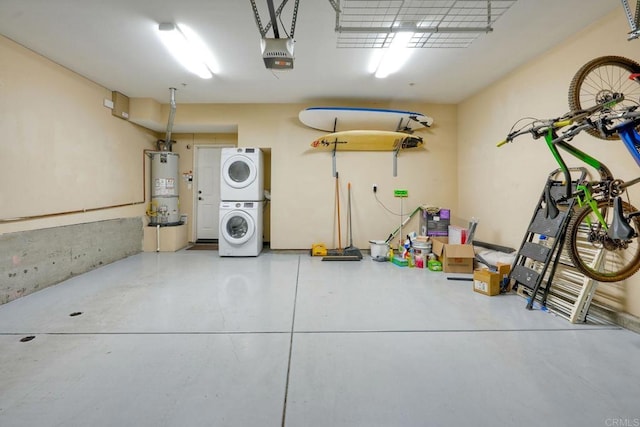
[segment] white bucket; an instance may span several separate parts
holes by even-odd
[[[432,252],[432,243],[430,242],[413,242],[413,247],[417,255],[420,254],[424,254],[426,255]]]
[[[383,258],[388,256],[389,249],[389,245],[387,242],[380,240],[370,240],[370,250],[372,258]]]

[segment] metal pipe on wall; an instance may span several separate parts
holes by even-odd
[[[170,108],[169,115],[166,132],[165,141],[165,150],[173,151],[171,149],[172,140],[171,142],[172,130],[175,116],[176,108],[175,94],[176,88],[170,88]]]

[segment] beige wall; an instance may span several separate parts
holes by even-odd
[[[270,215],[267,219],[268,238],[273,249],[310,249],[313,243],[323,242],[329,247],[338,247],[335,195],[335,179],[332,175],[331,153],[311,150],[310,142],[326,133],[305,127],[298,121],[298,112],[310,105],[293,104],[258,105],[254,104],[178,104],[174,122],[182,127],[207,123],[238,126],[237,145],[247,147],[260,147],[268,153],[266,187],[271,191]],[[398,176],[393,178],[393,152],[338,152],[337,157],[337,169],[339,173],[342,246],[347,244],[346,222],[347,218],[347,184],[351,182],[353,241],[354,245],[367,250],[371,239],[384,239],[399,226],[401,207],[400,199],[393,199],[393,189],[408,189],[409,196],[402,205],[404,215],[423,204],[451,208],[457,220],[456,194],[457,190],[456,107],[452,105],[410,104],[365,104],[358,105],[380,108],[399,108],[423,112],[434,117],[435,123],[432,128],[415,132],[425,139],[425,148],[402,152],[398,157]],[[173,150],[181,154],[181,173],[192,169],[194,155],[185,148],[190,141],[196,142],[194,135],[179,135]],[[233,143],[233,138],[228,135],[210,135],[199,138],[202,143],[224,144]],[[181,187],[181,207],[192,210],[193,190]],[[407,231],[418,231],[418,215],[407,226]],[[377,184],[379,204],[372,191],[372,184]],[[327,100],[321,105],[345,105]],[[148,121],[146,117],[134,117],[135,120]],[[381,204],[385,206],[394,213],[387,212]]]
[[[112,116],[102,101],[112,96],[110,91],[4,38],[0,38],[0,50],[7,66],[0,70],[3,85],[2,128],[6,141],[12,141],[1,159],[2,199],[0,220],[33,216],[45,218],[0,223],[0,232],[19,231],[144,214],[148,200],[148,163],[143,150],[154,149],[158,134]],[[174,150],[181,154],[180,173],[192,169],[193,159],[186,142],[225,144],[262,147],[270,154],[268,180],[272,198],[267,227],[273,249],[309,249],[312,243],[323,242],[330,247],[338,247],[335,217],[335,187],[330,153],[311,151],[310,142],[325,133],[307,128],[296,119],[300,110],[309,106],[288,104],[264,105],[229,104],[217,105],[178,104],[175,121],[181,128],[206,124],[238,125],[238,135],[180,134]],[[401,153],[398,160],[398,177],[393,177],[392,152],[338,152],[337,163],[340,174],[342,246],[346,244],[347,182],[352,183],[352,217],[354,245],[368,249],[370,239],[383,239],[400,224],[400,217],[386,211],[374,198],[371,187],[377,183],[380,203],[399,214],[401,201],[392,197],[393,189],[402,188],[410,191],[403,205],[404,214],[423,204],[450,207],[456,215],[456,106],[445,105],[380,103],[360,106],[408,109],[423,112],[435,117],[435,126],[417,133],[426,139],[425,148]],[[139,111],[150,116],[148,122],[165,126],[168,108],[144,100]],[[181,208],[192,215],[192,193],[181,182]],[[328,100],[318,105],[350,105]],[[417,219],[408,225],[408,231],[418,229]],[[125,207],[102,209],[114,205],[131,205]],[[77,211],[81,213],[57,215]]]
[[[518,248],[520,244],[548,174],[558,167],[543,141],[524,136],[498,149],[496,143],[502,140],[516,121],[524,117],[550,118],[562,115],[568,110],[568,89],[572,77],[583,64],[596,57],[608,55],[619,55],[639,60],[638,51],[640,41],[626,41],[628,23],[619,9],[536,59],[528,63],[459,105],[458,123],[459,171],[458,204],[461,216],[466,217],[477,216],[480,221],[477,233],[478,239]],[[607,142],[585,135],[581,135],[573,140],[575,144],[609,165],[615,175],[628,180],[638,175],[638,168],[620,142]],[[627,312],[640,316],[640,275],[636,275],[626,283]],[[570,162],[568,166],[579,166],[578,162]]]
[[[103,106],[103,98],[111,99],[111,91],[92,82],[4,38],[0,37],[0,128],[3,143],[0,155],[0,221],[0,233],[144,215],[143,149],[151,146],[155,138],[149,131],[112,116],[111,111]],[[7,219],[32,216],[43,217],[26,221],[6,222]],[[80,213],[64,215],[56,214],[76,211]],[[107,207],[125,205],[117,208]]]
[[[335,212],[335,180],[332,175],[331,153],[312,151],[309,143],[325,133],[304,127],[297,119],[299,111],[309,105],[278,104],[274,105],[187,105],[178,107],[182,114],[199,123],[205,117],[215,117],[222,123],[236,122],[238,126],[238,146],[260,146],[270,151],[271,163],[270,183],[271,199],[270,242],[273,249],[309,249],[312,243],[323,242],[330,247],[337,247]],[[457,176],[456,163],[455,106],[437,105],[402,105],[401,108],[424,112],[436,119],[433,128],[417,133],[426,139],[425,149],[402,152],[398,160],[398,177],[393,177],[392,152],[341,152],[337,154],[337,168],[340,177],[342,245],[346,244],[346,232],[347,183],[352,182],[352,220],[354,245],[368,249],[370,239],[383,239],[400,224],[400,218],[387,212],[376,201],[371,188],[374,183],[378,185],[378,199],[394,212],[400,212],[400,200],[393,198],[393,189],[404,188],[409,190],[409,197],[404,204],[405,213],[424,203],[451,208],[455,211]],[[400,106],[379,104],[375,107],[391,108]],[[411,225],[417,232],[417,222]]]

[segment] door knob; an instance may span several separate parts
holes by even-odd
[[[202,194],[202,191],[200,190],[199,189],[198,194]]]
[[[200,201],[204,199],[202,197],[198,197],[198,201],[199,199]]]

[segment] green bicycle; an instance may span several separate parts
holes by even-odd
[[[629,151],[640,164],[640,153],[636,147],[640,147],[640,136],[635,129],[640,123],[640,113],[635,112],[635,106],[613,111],[610,107],[620,103],[622,96],[616,95],[607,102],[584,110],[570,112],[561,117],[545,120],[533,120],[521,128],[510,132],[506,139],[498,144],[498,148],[524,134],[530,134],[536,139],[543,137],[549,149],[565,177],[566,187],[565,199],[576,198],[577,203],[566,230],[565,241],[569,255],[575,267],[588,277],[601,282],[616,282],[628,278],[640,269],[640,222],[636,207],[620,198],[626,188],[640,181],[640,178],[626,183],[616,178],[605,164],[569,143],[573,137],[583,131],[602,132],[606,138],[616,133],[623,138],[635,138]],[[570,170],[561,154],[560,149],[595,169],[599,175],[599,180],[581,182],[572,191]],[[552,198],[545,200],[552,218],[558,211]]]

